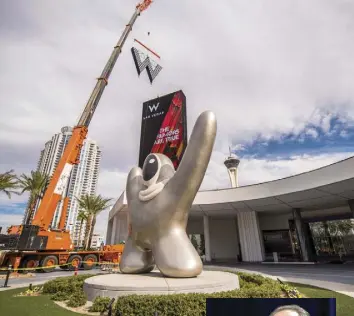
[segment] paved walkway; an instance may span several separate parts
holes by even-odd
[[[28,287],[30,283],[34,286],[42,284],[52,279],[58,278],[58,277],[74,275],[74,271],[66,271],[60,270],[58,269],[51,273],[37,273],[30,277],[18,278],[10,278],[8,282],[9,287],[3,289],[3,285],[5,280],[4,279],[0,279],[0,291],[18,288],[27,287]],[[85,271],[81,271],[77,272],[80,274],[90,274],[105,273],[99,269],[94,269],[92,270]]]
[[[236,264],[231,266],[225,265],[207,265],[204,269],[219,270],[228,270],[261,274],[274,279],[278,278],[283,281],[306,284],[327,289],[353,297],[354,297],[354,265],[350,264],[344,265],[288,265],[271,265],[249,264]]]
[[[354,264],[338,265],[294,265],[290,264],[284,265],[248,264],[225,265],[206,265],[204,270],[228,270],[261,274],[265,276],[286,281],[305,284],[320,287],[341,293],[349,296],[354,297]],[[55,272],[47,274],[38,274],[34,277],[22,279],[9,279],[10,288],[1,288],[4,280],[0,280],[0,291],[10,289],[28,286],[30,282],[34,285],[41,284],[51,279],[61,276],[72,275],[74,272],[67,272],[59,270]],[[92,270],[90,271],[81,271],[78,273],[103,273],[99,270]]]

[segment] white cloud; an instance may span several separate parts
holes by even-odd
[[[6,214],[1,214],[0,219],[0,227],[2,227],[2,232],[0,233],[5,233],[7,228],[8,227],[12,225],[19,225],[22,221],[23,217],[22,215]]]
[[[315,139],[319,136],[318,135],[317,129],[316,131],[314,128],[310,128],[306,130],[306,135],[308,135]]]
[[[141,107],[145,100],[182,88],[187,96],[188,128],[190,132],[198,113],[207,109],[215,111],[218,121],[218,134],[214,153],[203,187],[207,188],[226,187],[228,180],[223,161],[228,152],[228,145],[241,150],[236,144],[249,142],[258,137],[279,139],[288,132],[301,133],[307,121],[327,131],[332,113],[343,114],[349,123],[354,117],[354,91],[352,87],[354,76],[352,57],[354,53],[354,2],[324,0],[300,1],[280,0],[271,2],[238,0],[213,2],[180,0],[173,8],[168,1],[157,1],[139,18],[116,66],[91,124],[89,134],[91,138],[97,140],[103,151],[99,193],[109,197],[118,197],[125,184],[124,174],[137,163]],[[24,1],[5,1],[0,12],[0,111],[0,171],[13,168],[20,173],[34,169],[42,147],[61,127],[75,123],[111,51],[134,9],[135,1],[106,0],[104,5],[98,0],[87,2],[82,0],[53,2],[40,0]],[[284,176],[340,158],[340,154],[333,154],[316,159],[298,158],[287,162],[254,160],[242,161],[240,165],[240,184],[253,183]],[[151,87],[145,74],[137,76],[129,50],[135,37],[161,54],[165,66]]]
[[[344,159],[354,155],[354,151],[350,153],[338,153],[315,155],[304,155],[291,157],[287,160],[246,159],[241,159],[239,167],[239,185],[241,186],[259,183],[278,179],[308,171],[325,166]],[[219,189],[225,188],[230,186],[230,182],[225,167],[222,163],[225,156],[223,153],[218,153],[214,152],[205,178],[202,185],[201,189],[206,190],[218,188]]]

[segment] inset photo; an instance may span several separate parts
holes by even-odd
[[[336,316],[336,300],[333,298],[304,299],[304,298],[299,299],[285,298],[261,298],[227,299],[209,298],[206,303],[207,316]]]

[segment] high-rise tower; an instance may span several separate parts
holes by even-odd
[[[71,237],[75,245],[78,238],[79,224],[77,221],[78,209],[78,204],[75,197],[80,197],[81,195],[88,194],[92,195],[96,193],[100,161],[101,157],[101,152],[96,142],[86,138],[80,153],[80,163],[73,168],[68,182],[64,191],[66,196],[70,197],[70,202],[68,206],[65,226],[67,230],[70,230]],[[41,152],[37,167],[37,170],[44,174],[52,176],[57,165],[72,134],[72,127],[63,127],[60,133],[54,135],[51,140],[46,143],[44,148]],[[59,223],[60,216],[62,208],[62,201],[60,201],[55,212],[51,226],[56,228]],[[39,202],[38,204],[35,211],[39,208]]]
[[[231,149],[229,147],[229,151],[230,155],[225,159],[224,164],[226,167],[228,171],[232,188],[238,187],[238,168],[240,161],[235,155],[231,153]]]

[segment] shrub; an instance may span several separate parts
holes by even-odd
[[[172,316],[179,315],[197,316],[201,315],[205,315],[206,295],[202,294],[174,294],[172,295],[157,295],[159,296],[147,295],[142,296],[135,295],[119,297],[115,307],[116,311],[116,315],[126,315],[144,316],[149,315],[153,315],[156,310],[159,316],[166,315]]]
[[[206,298],[275,298],[287,296],[288,297],[295,297],[291,296],[298,291],[277,281],[258,275],[243,273],[238,273],[240,284],[240,289],[236,290],[211,294],[183,294],[161,295],[157,296],[149,295],[134,295],[119,297],[115,305],[116,316],[120,315],[134,315],[139,316],[152,315],[156,310],[159,316],[180,316],[189,315],[193,316],[206,315]]]
[[[83,286],[85,279],[93,276],[88,274],[83,274],[83,275],[64,277],[57,278],[49,281],[44,284],[43,289],[43,294],[55,294],[50,297],[54,300],[68,300],[72,293],[80,292],[84,293],[83,290]]]
[[[89,311],[92,312],[104,312],[106,309],[111,299],[107,297],[103,297],[97,296],[94,301],[92,306],[91,306]]]
[[[206,314],[206,298],[266,298],[289,297],[301,297],[301,294],[294,288],[288,285],[269,278],[258,275],[243,273],[238,273],[240,284],[240,289],[236,290],[211,294],[183,294],[161,295],[131,295],[118,298],[114,307],[116,315],[134,315],[139,316],[152,315],[157,311],[160,316],[168,315],[171,316],[182,316],[186,315],[197,316]],[[43,287],[43,293],[52,294],[51,299],[61,301],[68,300],[67,305],[70,307],[78,307],[83,305],[88,301],[83,289],[84,280],[93,275],[80,275],[78,276],[62,277],[45,283]],[[89,311],[100,312],[104,311],[110,300],[108,297],[97,297]]]
[[[80,291],[73,293],[70,297],[67,303],[67,306],[72,307],[77,307],[85,305],[87,301],[87,297],[85,293],[83,291]]]
[[[70,298],[70,294],[65,292],[59,291],[58,292],[50,296],[51,299],[55,301],[65,301],[69,299]]]
[[[297,289],[288,285],[289,284],[280,284],[280,286],[283,292],[286,293],[287,297],[292,298],[303,298],[303,294],[302,296]]]
[[[39,287],[36,287],[32,288],[28,288],[26,291],[22,292],[21,292],[14,296],[37,296],[41,294],[41,290],[43,290]]]
[[[238,278],[245,283],[249,283],[259,285],[261,285],[265,283],[269,283],[269,281],[273,281],[272,279],[266,278],[261,275],[255,274],[249,274],[241,272],[240,272],[236,274],[240,277]]]

